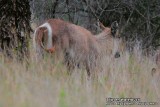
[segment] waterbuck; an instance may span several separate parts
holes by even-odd
[[[35,48],[38,54],[41,54],[43,50],[47,50],[46,51],[51,53],[56,52],[62,52],[64,56],[64,61],[67,66],[69,69],[69,71],[76,66],[81,66],[83,65],[86,69],[87,73],[89,76],[96,66],[96,61],[102,56],[106,54],[112,54],[116,58],[120,57],[119,43],[116,47],[115,44],[115,40],[119,42],[120,41],[118,37],[118,24],[117,22],[113,22],[110,28],[103,26],[100,22],[100,24],[103,29],[101,33],[97,35],[93,35],[91,32],[84,28],[62,20],[58,19],[50,19],[36,29],[34,34],[34,38],[33,39]]]

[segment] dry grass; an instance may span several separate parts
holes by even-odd
[[[106,98],[110,97],[121,98],[141,98],[142,101],[160,101],[160,87],[159,83],[156,78],[151,76],[151,70],[155,65],[152,60],[152,58],[145,57],[141,55],[139,51],[135,51],[133,55],[131,55],[126,52],[124,54],[121,58],[114,60],[107,58],[101,62],[104,69],[100,72],[97,72],[97,78],[92,79],[88,79],[87,76],[86,71],[82,69],[78,69],[73,72],[71,76],[67,74],[67,69],[63,65],[61,61],[55,61],[54,58],[50,58],[50,56],[46,56],[45,59],[37,63],[32,57],[30,60],[30,64],[28,65],[25,63],[20,63],[15,61],[9,62],[2,56],[0,58],[0,107],[106,107]]]

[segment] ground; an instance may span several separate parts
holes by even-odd
[[[119,59],[113,60],[107,57],[103,62],[103,70],[96,73],[97,77],[90,79],[87,75],[85,70],[81,69],[77,69],[70,75],[67,74],[67,70],[61,61],[56,61],[54,56],[46,55],[44,59],[38,62],[34,58],[32,53],[31,59],[29,61],[29,65],[24,62],[10,61],[0,55],[0,107],[110,107],[106,105],[106,98],[140,98],[144,102],[160,102],[160,82],[158,78],[151,75],[152,68],[157,68],[152,57],[148,57],[141,55],[140,51],[135,51],[134,54],[130,54],[126,51]],[[152,107],[159,107],[156,105]],[[137,107],[137,105],[133,106]]]

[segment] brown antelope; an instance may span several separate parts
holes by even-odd
[[[56,51],[56,52],[60,52],[60,50],[63,54],[65,59],[65,62],[70,70],[73,66],[78,65],[84,65],[87,71],[87,74],[90,75],[90,72],[93,71],[96,65],[95,63],[97,59],[101,56],[106,53],[114,54],[116,58],[120,57],[119,49],[119,45],[117,45],[113,50],[113,46],[115,45],[114,39],[115,40],[119,41],[119,38],[117,38],[118,34],[118,23],[116,22],[112,23],[111,28],[106,27],[101,24],[100,24],[103,29],[101,33],[97,35],[93,35],[91,32],[84,28],[59,19],[50,19],[36,29],[34,34],[34,38],[33,39],[35,48],[38,54],[41,54],[42,50],[45,50],[52,53]]]

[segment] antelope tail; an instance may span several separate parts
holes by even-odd
[[[45,22],[47,23],[45,23],[37,28],[34,33],[33,41],[33,45],[36,51],[37,49],[37,51],[40,50],[40,48],[43,48],[44,50],[48,50],[53,48],[52,41],[52,29],[49,23]],[[42,44],[42,39],[44,31],[45,30],[40,28],[46,28],[48,32],[48,38],[47,43],[47,47],[44,47],[43,42]]]

